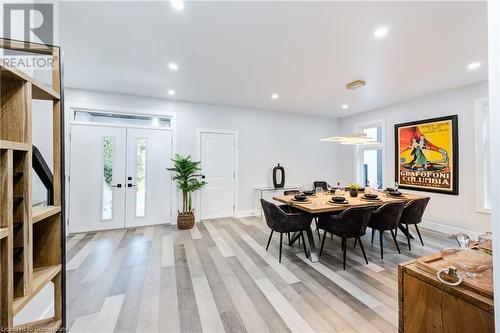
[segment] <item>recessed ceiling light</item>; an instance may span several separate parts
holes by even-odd
[[[343,104],[342,106],[342,110],[343,109],[345,110],[349,108],[349,105],[347,104]]]
[[[171,0],[171,4],[172,8],[178,11],[182,11],[184,8],[184,1],[182,0]]]
[[[479,62],[473,62],[469,64],[468,67],[469,70],[473,70],[477,69],[481,67],[481,63]]]
[[[178,65],[175,63],[172,62],[168,64],[168,68],[173,71],[177,71],[178,69]]]
[[[279,95],[277,94],[272,94],[271,97],[273,100],[277,100],[279,97]]]
[[[384,26],[377,28],[374,32],[374,37],[377,38],[381,38],[387,35],[388,32],[388,28],[385,26]]]
[[[168,95],[172,96],[175,95],[175,90],[168,90]]]

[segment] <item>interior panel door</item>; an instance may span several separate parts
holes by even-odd
[[[200,137],[201,171],[205,178],[207,185],[201,189],[201,201],[200,205],[201,213],[201,219],[208,219],[224,217],[232,217],[234,214],[235,169],[235,134],[209,133],[201,133]]]

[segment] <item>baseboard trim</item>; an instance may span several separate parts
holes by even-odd
[[[257,215],[256,210],[242,210],[240,211],[236,211],[234,215],[234,217],[240,218],[241,217],[247,217]]]
[[[421,224],[422,227],[435,231],[436,231],[451,235],[461,232],[468,234],[471,239],[477,239],[477,238],[481,233],[469,230],[461,229],[463,228],[458,228],[448,225],[424,220]]]

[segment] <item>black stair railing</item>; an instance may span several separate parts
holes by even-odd
[[[54,201],[53,175],[43,156],[36,146],[33,144],[32,155],[32,165],[35,172],[42,182],[47,191],[47,205],[53,205]]]

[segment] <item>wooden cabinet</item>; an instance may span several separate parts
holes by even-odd
[[[470,332],[494,332],[494,310],[493,299],[481,295],[473,291],[459,286],[455,287],[444,285],[433,275],[418,268],[413,260],[399,265],[399,332],[459,332],[463,333]]]

